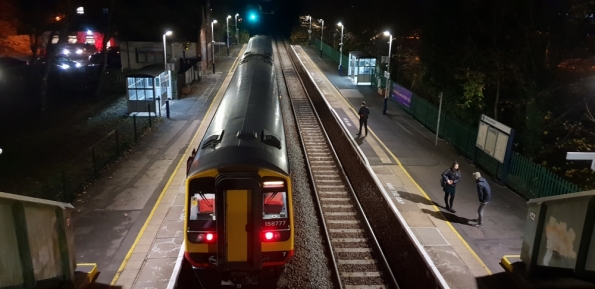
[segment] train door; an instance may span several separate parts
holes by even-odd
[[[218,195],[222,197],[222,201],[216,203],[217,209],[216,211],[218,223],[217,233],[219,237],[218,242],[218,266],[220,270],[237,271],[246,271],[259,270],[261,265],[261,248],[260,235],[262,220],[262,204],[263,200],[262,191],[260,187],[260,181],[258,176],[235,175],[221,175],[217,180],[216,184]]]

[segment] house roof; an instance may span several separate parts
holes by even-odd
[[[125,76],[128,77],[142,77],[147,78],[154,77],[152,78],[159,76],[164,70],[164,64],[151,64],[153,65],[148,65],[136,70],[132,71]]]
[[[359,59],[360,58],[376,58],[376,56],[374,56],[368,53],[360,51],[351,51],[349,54],[354,56]]]

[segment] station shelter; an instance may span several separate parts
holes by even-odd
[[[372,85],[373,78],[375,77],[376,61],[377,61],[376,57],[364,52],[357,51],[353,51],[349,53],[349,58],[348,77],[352,80],[354,84],[359,85]]]
[[[170,70],[165,70],[163,64],[152,64],[131,72],[126,75],[126,88],[128,100],[127,103],[128,113],[135,113],[141,116],[145,114],[160,112],[160,109],[165,100],[172,99],[172,79]]]

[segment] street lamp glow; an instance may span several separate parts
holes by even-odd
[[[384,102],[383,115],[386,115],[388,96],[389,98],[390,85],[389,87],[390,75],[390,64],[391,56],[392,42],[393,38],[389,31],[385,31],[384,34],[385,36],[389,36],[389,48],[387,64],[387,72],[385,75],[386,79],[385,88],[385,93]]]
[[[230,43],[229,42],[229,19],[231,19],[231,15],[228,15],[226,19],[226,40],[227,52],[228,56],[230,55],[229,48]]]
[[[339,71],[339,75],[341,75],[342,67],[342,58],[343,38],[344,25],[340,22],[337,25],[341,27],[341,37],[339,45],[340,45],[340,54]]]
[[[312,17],[309,15],[307,16],[309,20],[309,28],[308,32],[309,38],[308,45],[310,45],[311,39],[312,28],[311,27],[312,21]]]
[[[236,44],[239,44],[239,37],[238,20],[239,13],[236,13],[235,16],[235,26],[236,34],[235,36],[236,40]]]
[[[214,47],[215,43],[214,38],[214,24],[218,23],[216,19],[213,19],[211,24],[212,40],[212,63],[213,75],[215,72],[215,51]]]
[[[169,30],[164,33],[162,38],[163,38],[164,56],[164,70],[167,70],[167,62],[166,45],[166,36],[170,36],[174,33],[173,32]]]
[[[323,51],[323,41],[324,25],[324,21],[323,19],[319,19],[318,22],[321,23],[321,37],[320,52],[320,56],[322,59]]]

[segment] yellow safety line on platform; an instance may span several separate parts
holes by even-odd
[[[520,255],[504,255],[501,260],[501,263],[504,268],[509,272],[513,272],[513,268],[512,264],[508,258],[520,258]]]
[[[170,185],[173,179],[183,162],[187,160],[188,153],[192,147],[191,145],[195,140],[205,121],[202,121],[198,129],[195,133],[190,142],[186,150],[162,191],[151,211],[144,224],[127,254],[124,259],[112,281],[110,286],[114,286],[118,280],[133,252],[140,239],[141,239],[146,229],[162,199]],[[224,86],[222,85],[210,105],[205,116],[208,115],[211,110],[216,99],[220,97],[221,93],[225,91]],[[228,72],[228,78],[231,72],[235,70],[239,59],[239,57],[237,57],[232,66]],[[244,46],[238,55],[242,55],[242,51],[246,48]]]
[[[373,131],[370,127],[368,127],[369,131],[374,137],[378,141],[397,163],[403,171],[413,183],[422,193],[427,200],[432,201],[426,193],[412,177],[408,172],[403,166],[398,158],[387,147],[384,143]],[[447,219],[442,212],[436,205],[432,205],[437,212],[440,213],[447,224],[451,229],[458,237],[465,246],[484,268],[489,275],[493,275],[491,271],[458,232]],[[341,99],[346,102],[349,108],[357,115],[357,112],[339,91],[339,95],[341,95]],[[310,60],[320,72],[323,76],[324,75],[316,63]],[[338,92],[338,90],[331,82],[331,87]],[[302,49],[309,59],[309,55]]]

